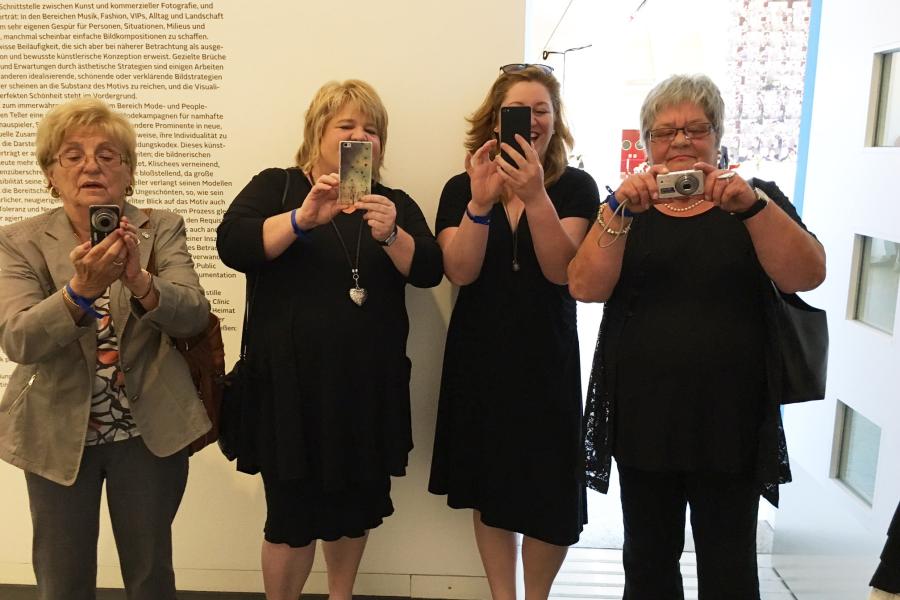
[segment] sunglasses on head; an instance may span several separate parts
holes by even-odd
[[[520,72],[531,67],[538,69],[548,75],[553,73],[554,69],[549,65],[533,63],[510,63],[512,64],[507,64],[500,67],[500,72],[507,74]]]

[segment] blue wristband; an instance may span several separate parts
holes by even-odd
[[[491,220],[490,212],[486,215],[482,216],[475,215],[471,213],[467,205],[465,213],[468,218],[474,222],[478,224],[485,225],[490,225]]]
[[[87,314],[88,314],[97,319],[102,318],[103,315],[96,310],[93,306],[94,299],[90,299],[76,294],[72,289],[68,283],[65,287],[65,292],[72,301]]]
[[[292,227],[295,234],[297,238],[303,238],[307,237],[306,232],[302,230],[299,226],[296,221],[296,215],[297,209],[293,209],[290,214],[290,218]]]
[[[613,190],[608,186],[605,187],[609,193],[605,201],[609,205],[611,209],[614,213],[621,206],[617,199]],[[624,217],[628,217],[630,218],[635,216],[635,213],[630,212],[627,207],[622,209],[621,215]]]

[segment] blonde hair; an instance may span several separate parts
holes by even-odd
[[[351,79],[343,82],[332,81],[323,85],[313,98],[305,114],[304,134],[302,142],[296,154],[296,163],[301,170],[309,174],[314,166],[319,160],[321,155],[320,147],[322,138],[329,121],[347,105],[355,105],[368,117],[373,120],[377,134],[380,140],[381,150],[380,156],[373,158],[373,179],[379,181],[387,139],[388,114],[380,98],[371,85],[361,80]]]
[[[516,84],[522,82],[537,82],[544,86],[549,92],[554,115],[554,129],[543,162],[545,186],[550,186],[561,177],[568,163],[568,154],[573,145],[574,141],[565,118],[562,104],[560,85],[558,81],[553,75],[538,67],[530,66],[519,71],[499,74],[481,105],[467,120],[471,126],[467,133],[465,147],[472,154],[487,141],[495,138],[495,130],[499,121],[499,111],[508,92]]]
[[[35,154],[38,163],[45,175],[56,160],[57,153],[69,135],[80,129],[96,129],[111,139],[118,148],[133,177],[136,166],[136,134],[131,124],[125,116],[113,110],[101,100],[93,97],[82,97],[58,105],[50,110],[39,123],[37,129]]]
[[[719,89],[707,75],[674,75],[656,85],[647,95],[640,110],[641,130],[645,148],[649,148],[649,132],[659,113],[666,108],[689,102],[700,107],[713,126],[715,133],[715,146],[718,147],[724,132],[724,120],[725,106]]]

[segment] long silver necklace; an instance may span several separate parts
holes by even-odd
[[[518,233],[518,225],[514,228],[507,208],[506,203],[502,203],[508,222],[512,232],[513,241],[512,250],[512,263],[511,265],[512,271],[517,272],[520,270],[520,266],[517,256],[518,243],[517,245]]]
[[[336,225],[333,220],[330,222],[343,249],[349,265],[351,269],[351,272],[354,284],[349,290],[349,298],[358,306],[362,306],[367,298],[367,293],[366,289],[359,286],[359,275],[358,271],[360,246],[361,246],[362,219],[360,219],[356,249],[355,262],[351,260],[350,253]]]
[[[668,203],[664,204],[666,208],[674,212],[686,212],[696,207],[701,203],[705,201],[705,198],[700,198],[700,199],[686,207],[675,207],[672,203]]]

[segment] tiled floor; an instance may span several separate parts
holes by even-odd
[[[551,591],[551,600],[582,599],[622,599],[624,580],[621,550],[581,548],[571,548],[562,568]],[[760,554],[758,559],[761,594],[762,600],[795,600],[794,596],[771,566],[770,555]],[[684,552],[681,562],[686,599],[697,599],[696,562],[694,552]]]

